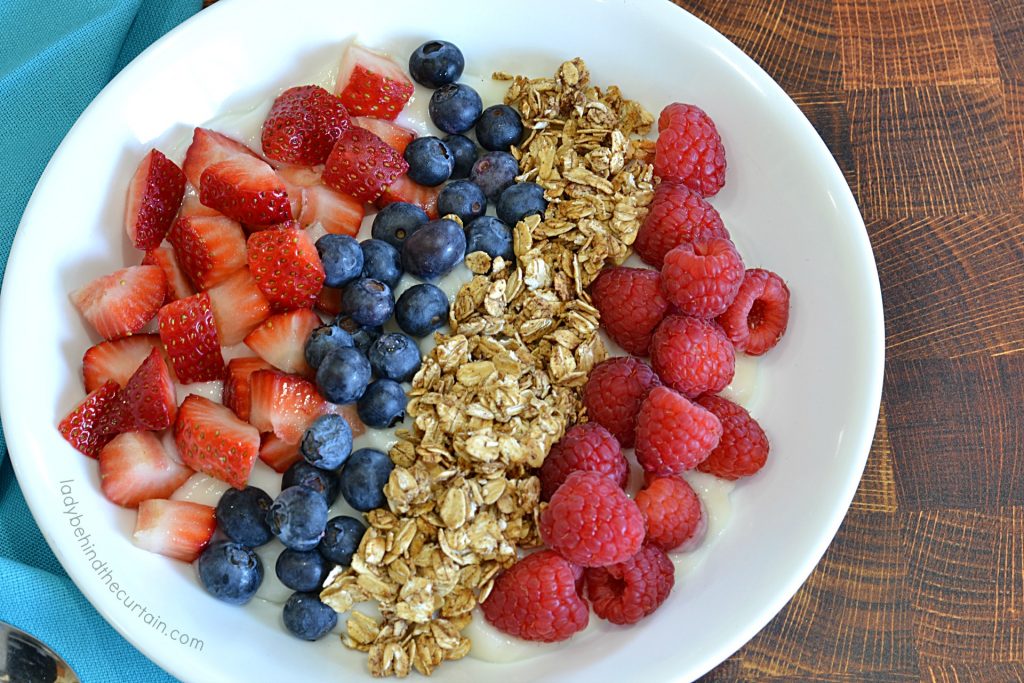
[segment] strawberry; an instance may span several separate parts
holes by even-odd
[[[201,185],[201,176],[208,167],[222,161],[240,156],[249,156],[256,157],[255,153],[242,143],[220,133],[207,129],[197,127],[194,131],[192,142],[187,151],[183,166],[183,170],[190,184],[198,191]]]
[[[387,120],[370,117],[356,117],[351,120],[354,125],[371,131],[400,154],[404,153],[405,149],[411,141],[417,137],[416,132]]]
[[[261,159],[244,155],[236,157],[211,165],[202,174],[200,188],[200,202],[219,211],[228,217],[243,223],[258,225],[273,225],[290,219],[292,214],[285,186],[271,167]]]
[[[98,457],[101,489],[108,500],[123,507],[135,508],[143,501],[154,498],[167,498],[191,476],[192,470],[176,462],[169,457],[159,438],[151,432],[140,431],[119,434],[102,449]]]
[[[243,421],[248,421],[250,414],[250,375],[257,370],[273,369],[271,365],[261,358],[255,357],[236,357],[228,362],[223,382],[221,402],[229,408]]]
[[[352,116],[371,116],[384,119],[394,120],[414,92],[414,87],[403,68],[386,56],[375,53],[355,44],[350,44],[342,58],[335,91]]]
[[[250,375],[250,423],[261,432],[271,431],[287,443],[298,443],[308,426],[320,415],[331,413],[342,415],[349,423],[355,436],[366,430],[351,406],[340,406],[327,402],[319,393],[313,383],[301,377],[272,370],[258,370]]]
[[[91,347],[83,355],[83,373],[86,392],[91,392],[100,387],[109,380],[115,381],[120,387],[124,386],[139,367],[148,357],[153,349],[162,350],[159,336],[155,334],[146,334],[131,336],[111,341],[105,341]]]
[[[216,527],[215,511],[213,507],[186,501],[152,499],[139,502],[135,527],[132,537],[133,544],[142,549],[186,562],[193,562],[208,545]]]
[[[167,283],[167,289],[164,303],[189,296],[195,292],[189,280],[180,266],[174,251],[170,245],[162,244],[146,252],[141,265],[154,265],[160,267],[164,273]]]
[[[270,315],[270,304],[252,277],[247,267],[243,267],[208,292],[220,344],[224,346],[231,346],[239,343],[257,326]]]
[[[90,457],[97,457],[102,447],[113,437],[109,434],[101,433],[97,425],[114,401],[120,387],[113,381],[107,381],[89,394],[59,423],[58,428],[64,439],[80,452]]]
[[[259,450],[260,442],[259,433],[255,427],[240,420],[229,408],[192,393],[181,404],[174,427],[174,439],[183,462],[191,468],[223,481],[239,489],[244,488]]]
[[[312,307],[323,285],[325,273],[317,251],[311,239],[304,231],[295,229],[275,229],[255,232],[248,238],[248,262],[250,271],[260,289],[274,307],[284,310],[292,308]]]
[[[303,308],[271,316],[245,338],[245,344],[262,358],[284,372],[305,375],[309,375],[313,372],[306,362],[304,352],[305,344],[311,332],[323,323],[318,315],[307,309]]]
[[[168,235],[168,240],[172,245],[179,264],[197,289],[204,290],[222,282],[238,269],[246,266],[245,235],[239,223],[224,216],[210,217],[193,216],[179,218],[173,225]]]
[[[186,179],[181,169],[158,150],[152,149],[141,161],[129,185],[125,213],[125,225],[128,236],[137,249],[148,250],[160,244],[171,225],[182,201]]]
[[[198,216],[213,217],[222,217],[223,215],[218,211],[202,204],[196,194],[187,194],[184,199],[178,214],[178,218]]]
[[[337,192],[323,185],[315,185],[301,188],[302,208],[298,219],[303,228],[319,222],[327,233],[355,236],[359,232],[364,214],[363,203],[346,194]]]
[[[442,187],[430,187],[417,184],[406,176],[402,175],[391,184],[375,202],[377,207],[381,208],[395,202],[406,202],[420,207],[426,212],[429,218],[433,220],[438,218],[437,200]]]
[[[122,269],[96,279],[71,294],[71,300],[81,313],[100,335],[107,339],[117,339],[137,332],[151,320],[163,303],[167,289],[167,282],[162,270],[158,266],[140,265]]]
[[[342,299],[343,289],[327,287],[323,287],[318,297],[315,307],[319,310],[333,316],[339,315],[342,311]]]
[[[301,187],[307,187],[320,184],[322,179],[323,165],[319,164],[315,166],[303,166],[284,164],[277,164],[276,169],[278,175],[286,185]]]
[[[340,135],[350,124],[348,112],[340,99],[318,85],[308,85],[289,88],[276,98],[263,125],[261,139],[263,151],[268,158],[284,163],[311,165],[323,163]]]
[[[350,195],[360,201],[371,202],[377,199],[396,178],[408,171],[408,164],[403,157],[372,132],[358,127],[352,127],[342,135],[328,157],[323,174],[323,183],[335,190]]]
[[[126,383],[99,422],[99,430],[109,433],[119,433],[137,431],[153,431],[165,429],[173,423],[176,412],[176,393],[174,383],[160,350],[154,348]]]
[[[208,292],[198,294],[166,304],[159,312],[159,330],[161,338],[177,377],[184,384],[221,379],[224,370],[224,366]]]
[[[277,472],[283,473],[296,462],[302,458],[298,443],[288,443],[272,432],[263,435],[260,448],[259,459]]]

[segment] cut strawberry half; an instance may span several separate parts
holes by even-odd
[[[179,264],[173,248],[167,244],[161,244],[146,252],[141,264],[159,266],[164,273],[167,283],[165,303],[189,296],[195,293],[191,283]]]
[[[220,345],[230,346],[240,343],[246,336],[271,314],[270,304],[251,275],[247,267],[242,267],[226,280],[208,291]]]
[[[132,536],[132,543],[142,549],[186,562],[193,562],[208,545],[216,528],[215,508],[187,501],[152,499],[139,502],[135,529]]]
[[[98,425],[100,421],[114,402],[120,388],[116,382],[108,381],[88,394],[58,425],[58,429],[64,439],[80,452],[89,457],[97,457],[102,447],[112,439],[113,435],[100,432]]]
[[[120,433],[102,449],[98,457],[101,489],[108,500],[123,507],[135,508],[143,501],[155,498],[167,498],[191,476],[192,470],[170,458],[158,437],[150,431]]]
[[[355,237],[359,231],[364,215],[364,204],[351,196],[333,190],[323,185],[316,185],[302,188],[302,209],[298,219],[303,228],[316,223],[321,224],[326,232],[334,234],[342,234]]]
[[[166,304],[159,312],[159,328],[160,336],[177,377],[184,384],[222,379],[224,364],[209,296],[205,291],[198,294]]]
[[[86,392],[92,392],[111,379],[120,387],[124,386],[154,349],[163,350],[158,334],[145,334],[131,336],[111,341],[105,341],[91,347],[83,355],[83,374]]]
[[[423,209],[431,220],[436,220],[439,216],[437,206],[437,202],[442,186],[432,187],[420,185],[409,179],[407,175],[402,175],[391,184],[375,202],[377,207],[381,208],[395,202],[403,202],[413,204]]]
[[[323,174],[323,183],[333,189],[365,202],[373,202],[400,176],[408,171],[408,164],[402,156],[372,132],[359,127],[352,127],[342,135],[328,157]]]
[[[245,145],[223,134],[207,129],[197,127],[194,131],[192,142],[186,153],[183,170],[189,183],[198,191],[200,187],[202,174],[208,167],[222,161],[240,156],[256,157],[255,153]]]
[[[302,457],[298,443],[290,443],[283,440],[272,432],[263,435],[259,455],[260,460],[280,474],[284,472]]]
[[[305,359],[304,348],[310,333],[323,323],[318,315],[308,309],[297,309],[292,311],[271,316],[245,338],[245,344],[262,358],[277,368],[287,373],[310,375],[312,371]]]
[[[245,487],[259,451],[260,437],[256,428],[240,419],[228,408],[203,397],[193,394],[186,397],[180,406],[174,428],[174,439],[183,462],[193,469],[218,479],[240,489]]]
[[[197,194],[187,194],[184,199],[178,215],[179,218],[186,217],[200,216],[207,217],[224,217],[221,213],[212,208],[205,206],[200,202]]]
[[[98,427],[101,431],[109,433],[119,433],[137,431],[155,431],[167,428],[174,422],[177,407],[175,386],[161,352],[154,348],[118,393],[114,401],[100,420]]]
[[[281,310],[312,307],[323,285],[325,273],[317,251],[311,239],[304,231],[295,229],[275,229],[262,231],[251,234],[248,240],[248,258],[249,270],[260,289],[273,306]]]
[[[257,225],[272,225],[288,220],[292,217],[286,188],[273,169],[263,160],[253,157],[241,155],[209,166],[202,174],[200,188],[200,202],[219,211],[228,217],[243,223]]]
[[[107,339],[115,339],[138,332],[156,315],[166,296],[167,282],[162,270],[158,266],[140,265],[122,269],[96,279],[71,294],[71,300],[85,318],[101,336]]]
[[[250,414],[250,376],[255,371],[272,369],[271,365],[260,357],[236,357],[229,361],[227,365],[222,390],[222,403],[229,408],[243,421],[248,421]]]
[[[350,124],[348,112],[340,99],[320,86],[308,85],[289,88],[276,98],[262,127],[261,141],[264,154],[269,158],[284,163],[311,165],[323,163],[340,135]]]
[[[342,299],[343,289],[339,288],[323,287],[317,299],[316,309],[333,316],[339,315],[342,311]]]
[[[335,91],[352,116],[370,116],[383,119],[394,120],[414,93],[414,86],[402,67],[386,56],[373,52],[351,43],[343,55]]]
[[[129,185],[125,213],[125,226],[129,238],[136,248],[148,251],[161,243],[181,205],[185,187],[185,177],[181,169],[158,150],[152,149],[141,161]]]
[[[197,289],[204,290],[224,281],[233,273],[246,265],[246,238],[241,226],[238,222],[222,216],[207,217],[203,216],[181,217],[173,225],[168,235],[168,240],[172,245],[179,264]]]
[[[320,184],[322,179],[323,164],[319,164],[314,166],[304,166],[284,164],[277,164],[276,169],[279,176],[287,185],[300,187],[307,187]]]
[[[399,153],[403,154],[409,143],[418,136],[416,132],[387,120],[370,117],[356,117],[351,120],[354,125],[371,131]]]

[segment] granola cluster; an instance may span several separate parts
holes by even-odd
[[[427,675],[444,660],[464,658],[472,643],[462,634],[476,605],[487,597],[497,574],[517,560],[517,549],[539,546],[540,483],[535,473],[552,445],[570,425],[583,418],[579,393],[592,367],[607,354],[598,333],[599,316],[584,290],[606,263],[619,264],[628,254],[653,193],[650,143],[643,139],[654,120],[638,103],[624,99],[616,86],[603,90],[590,85],[585,63],[577,59],[562,64],[553,78],[530,79],[495,73],[495,78],[512,81],[505,100],[520,111],[529,135],[517,150],[522,176],[543,186],[550,204],[545,217],[531,216],[514,227],[515,264],[477,252],[465,260],[474,277],[457,293],[450,315],[451,333],[436,335],[437,344],[414,379],[407,411],[413,422],[389,453],[396,466],[385,489],[389,507],[368,513],[369,528],[350,567],[332,572],[320,597],[337,612],[349,612],[345,645],[368,653],[369,669],[374,676],[406,676],[413,668]],[[382,617],[375,618],[353,607],[374,600]]]

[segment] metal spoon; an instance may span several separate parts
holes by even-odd
[[[79,678],[65,661],[49,647],[22,630],[0,620],[0,683],[80,683]]]

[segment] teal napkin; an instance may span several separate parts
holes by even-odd
[[[14,235],[29,196],[52,153],[81,112],[109,80],[149,44],[200,9],[200,0],[0,0],[0,131],[0,271],[3,275]],[[85,683],[174,680],[137,651],[100,617],[63,571],[47,545],[28,510],[8,461],[3,434],[0,430],[0,618],[33,634],[61,653]]]

